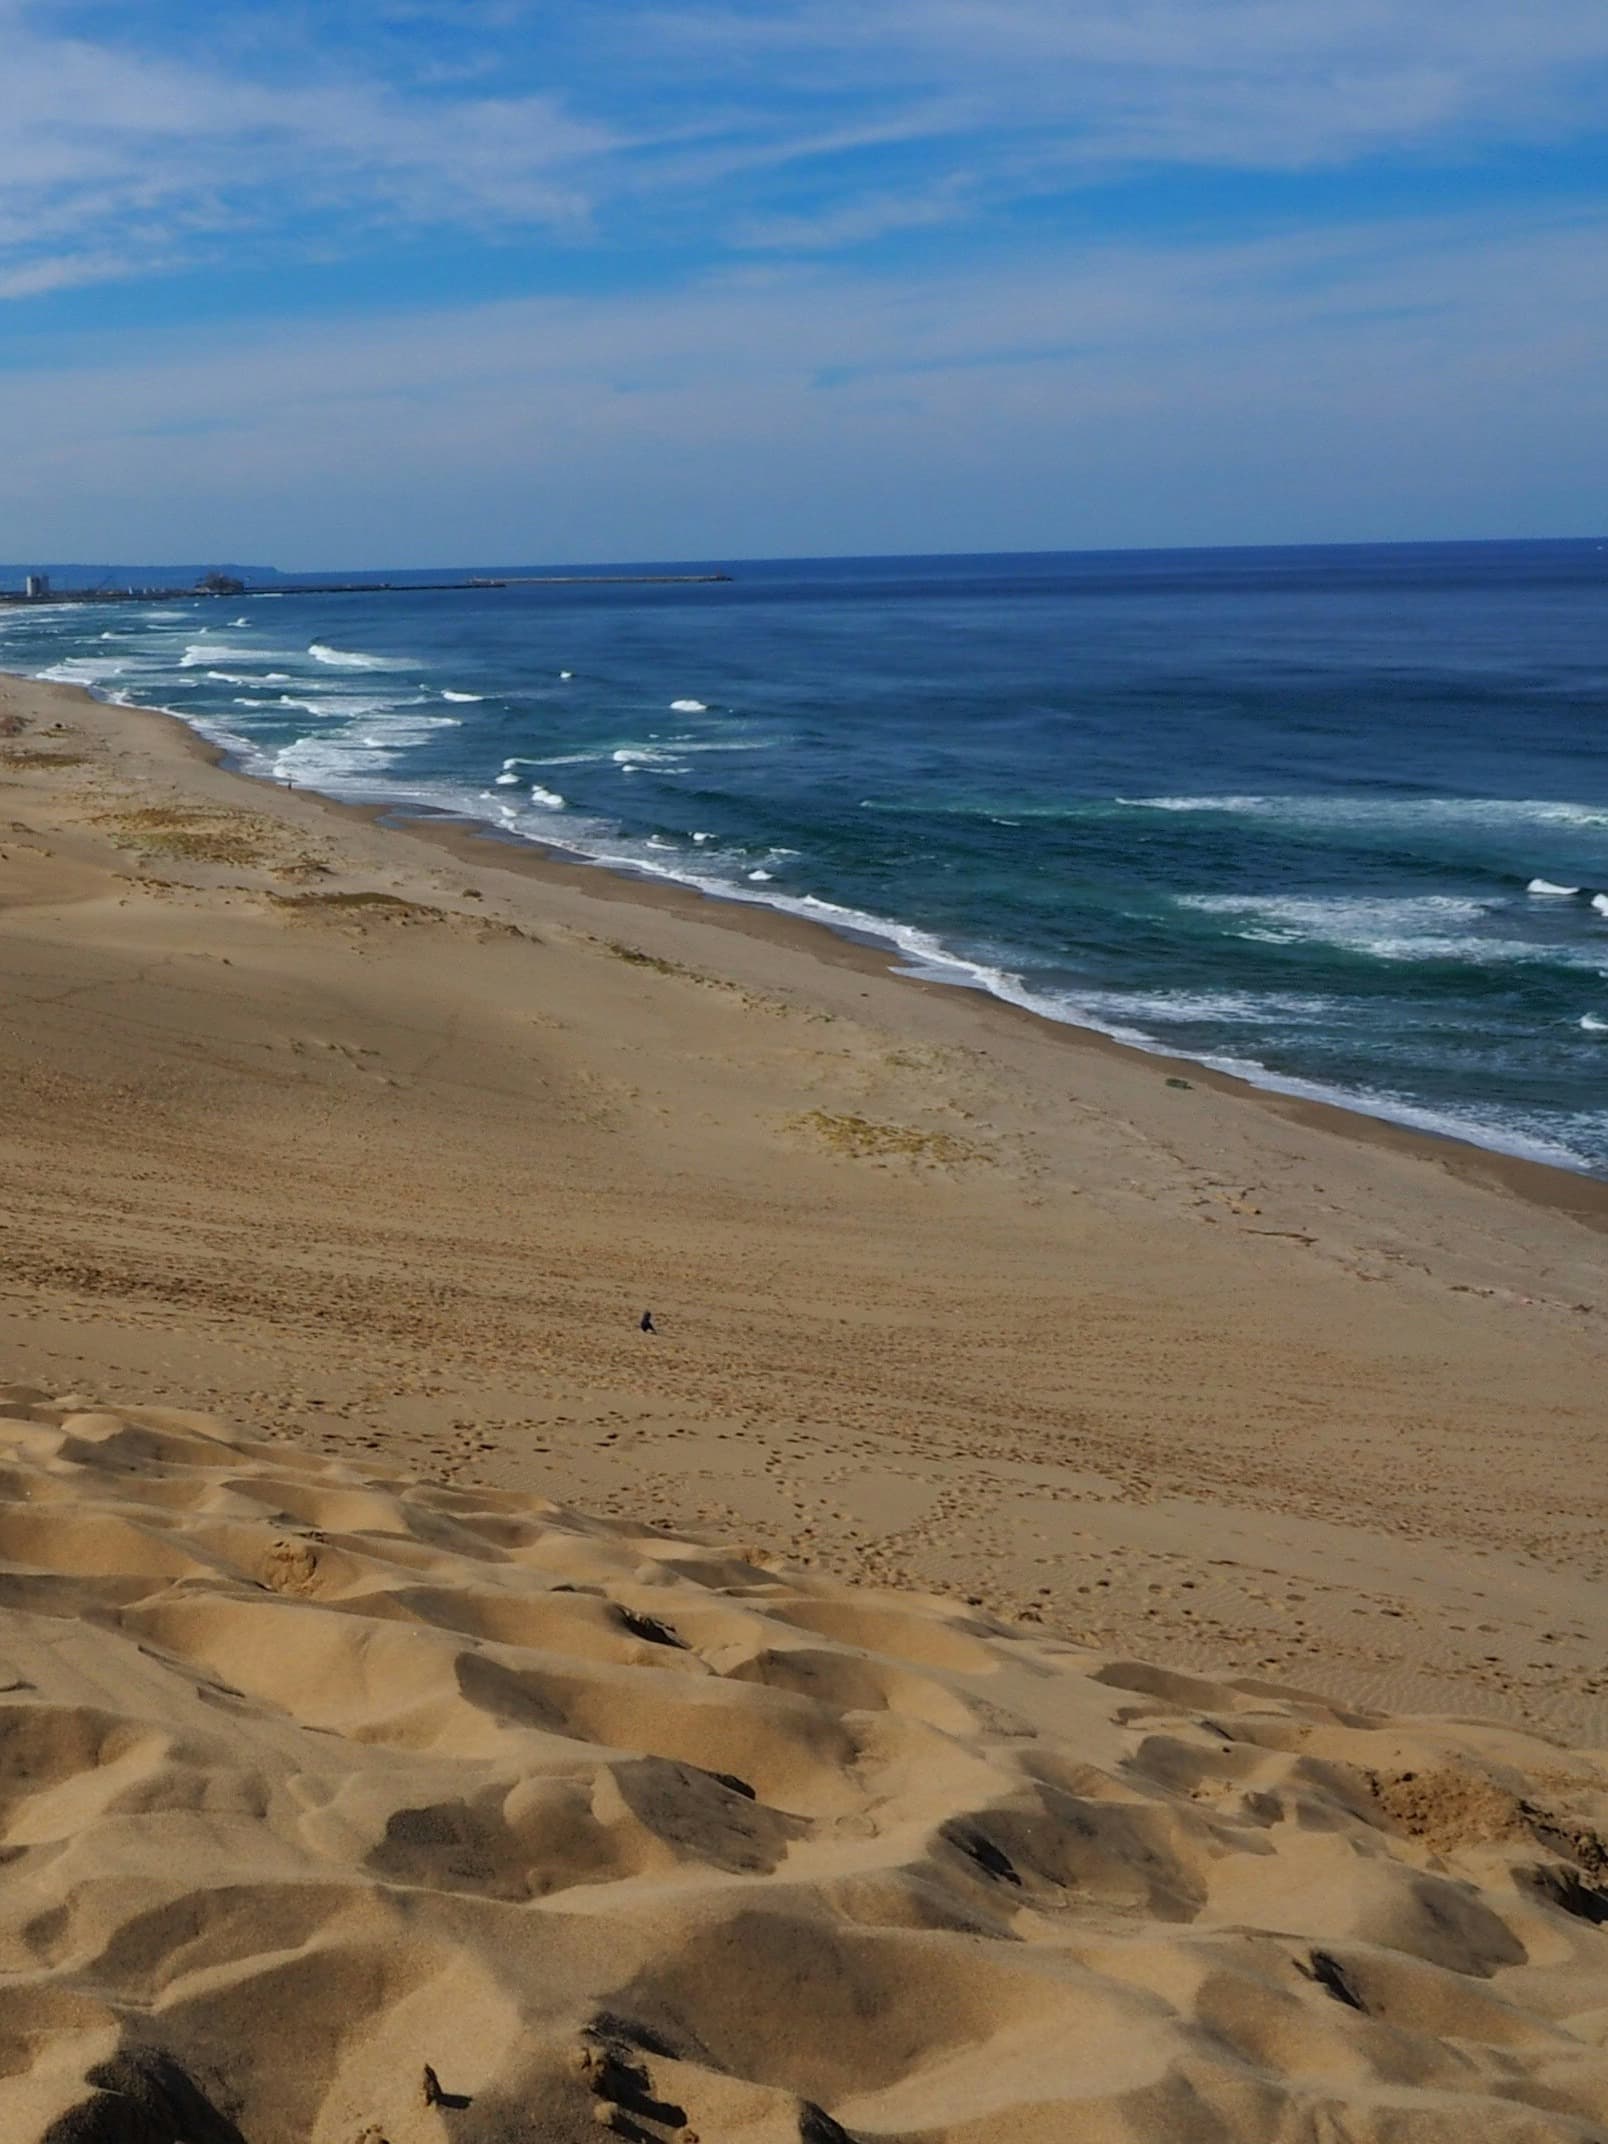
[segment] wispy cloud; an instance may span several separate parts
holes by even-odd
[[[852,249],[955,219],[1150,169],[1306,172],[1387,157],[1457,159],[1599,129],[1608,87],[1608,8],[1599,0],[1419,0],[931,0],[748,0],[728,6],[606,0],[560,14],[534,0],[360,0],[339,12],[247,0],[208,15],[192,0],[132,12],[64,0],[0,0],[0,290],[18,296],[215,260],[240,236],[261,260],[354,253],[382,239],[453,230],[469,241],[810,253]]]
[[[1608,482],[1608,386],[1597,356],[1608,329],[1607,223],[1600,217],[1507,226],[1440,217],[1396,229],[1190,247],[1149,243],[1062,251],[1045,261],[885,280],[826,263],[663,294],[534,300],[243,335],[218,328],[136,362],[86,347],[73,365],[11,375],[0,403],[0,453],[11,495],[53,554],[150,549],[160,521],[167,549],[254,551],[309,563],[766,553],[788,550],[1231,540],[1589,529]]]
[[[893,235],[955,224],[970,212],[967,175],[958,173],[931,187],[902,192],[882,192],[844,199],[813,214],[803,213],[759,217],[737,222],[731,234],[733,244],[741,249],[798,253],[826,252],[864,245]]]
[[[126,252],[71,251],[57,256],[32,250],[32,257],[22,264],[0,269],[0,299],[20,299],[106,282],[124,280],[137,271],[136,264]],[[149,260],[138,263],[138,269],[150,269]]]
[[[1,347],[0,454],[9,499],[57,551],[150,550],[161,514],[174,555],[256,548],[304,559],[314,506],[327,561],[904,547],[1581,526],[1608,491],[1607,208],[1596,151],[1608,102],[1608,6],[1595,0],[873,0],[348,0],[161,0],[0,0],[0,298],[21,333]],[[420,281],[442,275],[483,302],[422,307]]]
[[[587,212],[586,170],[618,147],[610,125],[576,116],[558,93],[487,94],[483,85],[447,92],[357,75],[274,80],[48,28],[48,10],[0,0],[0,190],[7,203],[0,258],[13,291],[160,268],[197,251],[203,234],[250,231],[265,245],[313,227],[323,243],[355,245],[382,223],[467,229],[570,225]]]
[[[1186,160],[1284,163],[1348,157],[1378,146],[1414,151],[1450,140],[1495,142],[1530,139],[1538,129],[1600,129],[1603,73],[1608,67],[1608,13],[1594,0],[1547,0],[1523,10],[1504,0],[1322,0],[777,0],[767,7],[662,8],[655,19],[665,48],[731,68],[738,54],[786,60],[820,85],[964,98],[979,117],[1061,125],[1091,152],[1118,158],[1165,153]]]

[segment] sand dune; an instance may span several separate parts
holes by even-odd
[[[0,1400],[0,2144],[493,2144],[592,2137],[923,2144],[1352,2144],[1608,2138],[1608,1771],[1600,1477],[1605,1189],[1283,1104],[886,973],[872,953],[434,828],[401,830],[227,774],[164,720],[0,679],[0,962],[7,1199],[0,1249],[0,1358],[30,1382]],[[255,1442],[192,1415],[100,1407],[85,1391],[209,1409]]]
[[[489,1489],[411,1482],[276,1442],[241,1441],[202,1417],[0,1391],[0,1804],[5,2001],[0,2010],[0,2134],[14,2144],[496,2144],[617,2134],[637,2139],[1062,2144],[1067,2140],[1600,2140],[1608,2112],[1608,1759],[1500,1728],[1349,1713],[1285,1688],[1198,1679],[1079,1648],[935,1596],[853,1589],[765,1558]]]

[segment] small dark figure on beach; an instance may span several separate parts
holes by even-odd
[[[650,1310],[644,1312],[641,1318],[639,1328],[643,1333],[656,1334],[657,1329],[654,1323],[652,1314]]]

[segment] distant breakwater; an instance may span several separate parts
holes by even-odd
[[[115,602],[141,603],[204,600],[248,601],[262,597],[355,595],[485,591],[511,587],[564,586],[706,585],[729,582],[733,576],[722,572],[691,574],[497,576],[448,581],[395,583],[383,581],[288,583],[273,589],[181,587],[62,589],[35,595],[19,591],[0,591],[0,605],[28,608],[48,607],[65,603],[96,604]]]

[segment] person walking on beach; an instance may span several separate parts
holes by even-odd
[[[643,1333],[656,1335],[657,1329],[654,1323],[651,1310],[645,1310],[641,1318],[639,1328]]]

